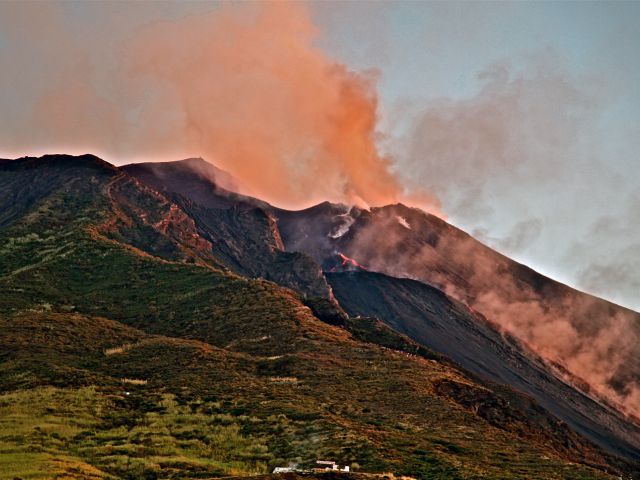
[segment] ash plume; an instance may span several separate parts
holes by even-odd
[[[313,45],[319,33],[304,4],[263,3],[222,4],[209,13],[143,25],[131,36],[117,42],[99,35],[87,39],[79,27],[68,24],[61,12],[62,4],[13,4],[0,18],[3,34],[28,54],[18,61],[18,69],[29,69],[35,59],[51,80],[46,84],[20,85],[24,95],[31,95],[32,108],[2,125],[0,137],[5,152],[62,151],[93,151],[119,164],[137,160],[169,160],[199,155],[240,179],[245,190],[284,207],[299,207],[327,199],[366,206],[390,203],[403,197],[403,188],[391,169],[392,160],[378,152],[376,72],[355,72],[330,58]],[[7,90],[18,88],[21,76],[11,76],[0,81]],[[9,48],[0,51],[3,64],[8,64]],[[106,22],[121,19],[126,13],[123,8]],[[43,28],[17,28],[35,22]],[[9,101],[5,112],[19,109]]]

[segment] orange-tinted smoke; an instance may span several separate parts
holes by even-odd
[[[37,76],[46,78],[34,93],[33,112],[20,128],[13,120],[11,133],[0,137],[5,150],[22,154],[38,152],[96,153],[115,163],[174,160],[198,155],[235,175],[245,192],[259,196],[280,206],[296,208],[327,200],[376,206],[402,200],[402,187],[392,172],[391,160],[380,153],[376,147],[378,103],[374,72],[355,72],[330,58],[313,44],[319,33],[303,3],[263,2],[259,3],[220,3],[207,13],[144,25],[126,38],[109,38],[68,21],[62,4],[49,5],[44,12],[35,7],[23,8],[17,23],[28,25],[30,18],[44,17],[44,34],[28,29],[16,29],[11,34],[27,54],[17,70],[26,69],[32,61],[43,67]],[[124,20],[128,9],[97,4],[94,11],[110,10],[103,20],[116,26]],[[411,202],[426,207],[436,202],[425,194]],[[15,81],[8,90],[23,82]]]
[[[375,205],[390,203],[400,199],[401,187],[390,171],[390,161],[379,154],[376,145],[377,100],[373,75],[352,72],[312,46],[317,32],[303,4],[266,3],[257,5],[226,6],[210,15],[190,17],[177,22],[154,25],[143,32],[134,40],[127,66],[129,74],[139,82],[136,97],[151,84],[152,90],[139,121],[155,127],[146,133],[146,142],[152,149],[154,142],[181,142],[183,150],[199,154],[239,178],[251,193],[285,206],[299,206],[327,199]],[[163,111],[169,112],[173,122],[156,122]]]
[[[470,237],[449,227],[444,233],[434,237],[438,224],[416,215],[409,230],[399,224],[396,212],[383,210],[376,213],[376,220],[360,226],[353,234],[353,242],[345,254],[356,258],[371,270],[399,277],[416,279],[437,287],[481,313],[500,330],[514,336],[547,361],[561,365],[571,382],[577,379],[590,388],[589,393],[606,400],[621,411],[640,421],[640,380],[636,374],[640,367],[637,344],[640,340],[640,317],[634,312],[610,305],[606,301],[559,286],[553,287],[541,281],[537,287],[529,272]]]

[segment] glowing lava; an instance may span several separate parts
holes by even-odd
[[[367,268],[360,264],[355,260],[347,256],[340,252],[336,252],[340,259],[341,264],[335,266],[328,271],[333,272],[339,268],[346,269],[358,269],[367,270]]]

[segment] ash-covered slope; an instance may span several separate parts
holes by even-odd
[[[365,210],[353,209],[345,215],[342,206],[322,204],[310,209],[278,215],[281,234],[286,247],[308,252],[319,262],[325,262],[339,251],[369,269],[397,277],[412,278],[436,287],[480,312],[498,328],[512,333],[536,352],[563,366],[576,377],[585,381],[582,385],[637,418],[640,408],[637,399],[640,388],[640,351],[636,346],[640,336],[640,314],[568,287],[544,276],[496,252],[440,219],[416,209],[395,205]],[[318,225],[323,225],[324,235],[314,232]]]
[[[247,278],[224,270],[190,217],[177,204],[112,167],[65,156],[63,163],[79,162],[78,168],[61,169],[57,159],[27,159],[0,165],[2,194],[19,202],[18,192],[28,186],[38,192],[38,199],[27,205],[0,204],[0,215],[11,211],[11,220],[1,227],[0,302],[0,442],[11,461],[1,467],[13,477],[45,476],[42,471],[66,478],[199,478],[264,472],[293,460],[309,466],[319,457],[358,463],[365,472],[393,472],[422,479],[502,478],[527,479],[599,479],[633,472],[633,467],[605,455],[525,396],[484,383],[370,319],[350,319],[345,329],[325,324],[303,305],[299,294],[262,279]]]
[[[536,321],[538,335],[557,327],[555,319],[578,330],[578,340],[603,330],[611,319],[621,318],[634,328],[635,313],[571,289],[497,253],[460,230],[429,214],[400,205],[364,210],[326,202],[302,211],[287,211],[271,207],[258,200],[230,195],[210,185],[207,178],[181,175],[175,186],[170,176],[157,174],[145,180],[164,191],[179,192],[196,203],[220,204],[222,196],[227,206],[248,205],[265,209],[277,222],[277,230],[287,251],[309,253],[327,272],[344,270],[341,254],[348,257],[347,267],[359,266],[400,278],[412,278],[421,282],[410,283],[385,276],[389,289],[381,289],[379,280],[359,289],[365,277],[329,276],[342,303],[353,314],[374,315],[423,344],[445,353],[466,368],[490,380],[514,386],[531,395],[573,427],[604,447],[637,458],[640,445],[637,426],[609,406],[596,402],[577,389],[567,387],[567,379],[595,398],[602,398],[603,388],[619,389],[622,396],[638,371],[634,350],[627,351],[628,364],[615,365],[614,380],[610,386],[603,384],[598,392],[590,391],[594,386],[562,369],[559,362],[553,370],[528,348],[540,353],[540,343],[512,327],[527,326]],[[475,309],[479,316],[457,307],[451,325],[439,316],[437,324],[432,323],[434,305],[440,297],[431,295],[428,285],[434,286]],[[511,330],[521,341],[513,342],[499,330]],[[358,299],[357,295],[368,294],[365,306]],[[482,355],[470,355],[471,346]],[[208,198],[199,196],[208,187]],[[574,341],[557,334],[565,343]],[[552,354],[566,353],[558,348]],[[357,294],[351,299],[350,288]],[[588,344],[576,347],[589,349]],[[190,196],[191,190],[201,192]],[[370,289],[379,293],[372,296]]]
[[[640,355],[635,342],[640,321],[637,313],[573,289],[550,279],[494,251],[443,220],[416,209],[395,205],[365,210],[324,203],[305,210],[294,212],[278,212],[278,223],[285,246],[308,252],[326,267],[335,264],[335,254],[339,252],[368,270],[384,273],[397,278],[409,278],[437,288],[471,307],[490,323],[497,337],[497,331],[510,332],[524,348],[543,356],[554,365],[554,376],[548,371],[541,385],[536,364],[506,375],[505,369],[514,369],[507,361],[503,368],[498,367],[504,359],[494,356],[495,367],[478,369],[480,363],[466,356],[470,330],[465,341],[444,337],[440,340],[417,333],[428,323],[429,312],[420,308],[420,294],[406,297],[407,282],[389,280],[394,286],[380,295],[370,297],[367,307],[357,311],[369,315],[396,310],[380,317],[388,322],[403,316],[403,332],[433,348],[445,348],[444,344],[452,340],[446,351],[464,366],[495,381],[508,383],[530,394],[565,421],[603,446],[638,456],[640,451],[640,437],[633,398],[640,370]],[[344,283],[333,288],[348,308],[350,292]],[[564,382],[569,382],[577,388],[566,390]],[[584,391],[599,403],[586,399]],[[631,419],[617,412],[628,411]],[[545,386],[550,380],[554,388]]]
[[[480,315],[435,288],[414,280],[394,278],[380,273],[354,270],[326,274],[338,301],[348,314],[354,316],[373,316],[383,319],[391,327],[433,350],[443,354],[477,375],[504,385],[509,385],[532,396],[546,409],[591,440],[613,452],[633,458],[640,458],[640,430],[612,408],[607,408],[558,379],[553,370],[540,358],[523,348],[515,338],[501,334]]]
[[[192,158],[188,159],[168,162],[151,162],[128,164],[118,168],[160,191],[167,191],[184,196],[204,207],[211,208],[227,208],[242,203],[250,204],[256,206],[269,206],[264,202],[238,193],[238,183],[230,174],[222,170],[200,158]]]

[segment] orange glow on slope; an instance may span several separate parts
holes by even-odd
[[[369,270],[355,260],[349,257],[338,251],[337,254],[340,258],[341,264],[335,266],[328,271],[333,272],[340,268],[344,268],[353,267],[364,270]]]

